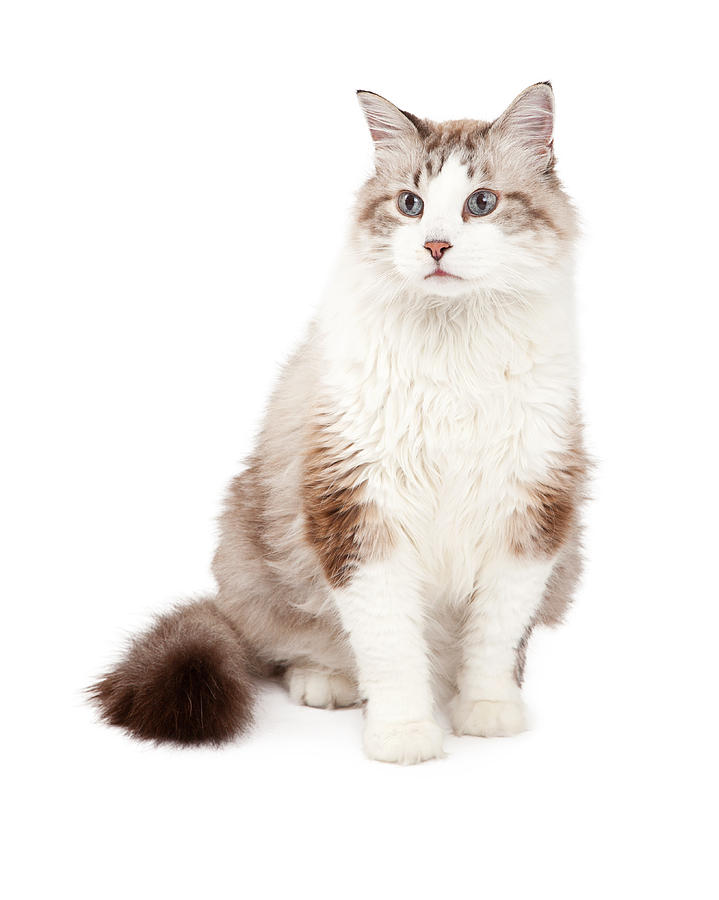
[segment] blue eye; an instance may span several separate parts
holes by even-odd
[[[405,216],[416,217],[422,214],[424,204],[421,198],[415,194],[409,191],[403,191],[398,195],[397,204],[399,209]]]
[[[468,197],[465,205],[468,212],[473,216],[479,217],[484,216],[492,212],[496,206],[498,200],[497,195],[490,191],[482,189],[475,192]]]

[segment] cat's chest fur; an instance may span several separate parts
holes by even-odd
[[[447,385],[426,385],[413,391],[398,389],[398,407],[404,407],[401,418],[382,410],[385,446],[370,477],[370,484],[410,536],[424,564],[430,581],[454,597],[469,594],[484,557],[498,551],[505,524],[520,500],[524,485],[541,479],[559,445],[540,397],[544,392],[533,369],[513,374],[505,368],[497,371],[497,379],[462,393]]]
[[[543,327],[531,330],[531,320],[519,330],[519,322],[466,316],[450,325],[410,329],[411,323],[386,323],[372,335],[356,334],[352,347],[345,345],[345,355],[335,355],[327,378],[340,411],[339,424],[343,437],[351,443],[364,467],[369,495],[402,527],[423,563],[427,580],[454,596],[469,593],[484,556],[497,551],[504,524],[516,508],[527,486],[538,482],[565,446],[564,419],[569,416],[573,394],[571,358],[564,352],[561,332]]]

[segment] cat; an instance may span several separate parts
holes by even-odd
[[[283,678],[294,701],[323,709],[365,704],[363,748],[371,759],[407,764],[443,756],[443,731],[435,717],[438,698],[447,698],[452,728],[457,735],[509,736],[526,728],[521,689],[528,641],[535,625],[559,623],[580,575],[580,515],[588,471],[578,404],[573,291],[573,252],[577,234],[576,214],[556,175],[553,141],[554,95],[549,82],[527,87],[493,123],[465,120],[436,123],[403,111],[376,93],[357,92],[375,147],[375,171],[359,192],[347,245],[303,344],[283,369],[253,455],[229,487],[213,569],[217,595],[187,603],[159,618],[149,632],[135,639],[123,660],[89,690],[105,721],[141,738],[184,745],[223,743],[250,727],[258,678]]]

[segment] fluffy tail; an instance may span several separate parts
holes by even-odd
[[[124,729],[135,737],[180,745],[221,744],[246,730],[251,725],[255,686],[251,665],[244,647],[233,627],[209,598],[180,607],[158,618],[150,631],[134,639],[124,659],[88,691],[107,723]]]

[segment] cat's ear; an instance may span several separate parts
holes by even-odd
[[[417,128],[410,118],[389,101],[377,94],[368,91],[358,90],[357,96],[366,118],[373,141],[377,150],[393,148],[403,142],[416,140],[418,136]]]
[[[550,82],[541,82],[524,90],[492,125],[492,130],[500,134],[503,139],[522,152],[529,164],[535,166],[541,171],[545,171],[552,167],[553,161],[554,94]]]

